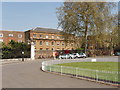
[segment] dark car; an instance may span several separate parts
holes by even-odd
[[[116,52],[115,55],[116,56],[120,56],[120,52]]]

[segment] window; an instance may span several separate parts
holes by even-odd
[[[62,43],[62,46],[64,46],[64,43]]]
[[[42,38],[42,35],[40,35],[40,38]]]
[[[7,36],[12,37],[13,37],[13,34],[10,34]]]
[[[22,40],[18,40],[18,42],[22,42]]]
[[[60,44],[58,41],[57,43],[58,47]]]
[[[61,39],[64,39],[64,36],[61,36]]]
[[[0,37],[3,37],[3,35],[4,34],[0,33]]]
[[[0,39],[0,42],[3,42],[3,39]]]
[[[52,39],[54,39],[54,36],[52,36]]]
[[[48,38],[48,35],[46,35],[46,38]]]
[[[22,34],[18,34],[18,38],[22,38]]]
[[[54,50],[54,48],[50,49],[53,50]]]
[[[57,48],[57,50],[60,50],[60,48]]]
[[[36,37],[36,34],[33,34],[33,37]]]
[[[52,45],[54,45],[54,42],[52,42]]]
[[[47,47],[49,44],[47,41],[46,43]]]
[[[59,38],[61,37],[57,36],[58,39],[61,39]]]
[[[36,41],[33,41],[34,44],[36,44]]]
[[[46,48],[46,50],[49,50],[49,48]]]
[[[40,45],[42,45],[42,41],[40,41]]]
[[[71,45],[72,46],[74,46],[73,42]]]
[[[42,48],[39,49],[42,50]]]

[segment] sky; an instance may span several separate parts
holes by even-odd
[[[2,5],[2,30],[3,30],[24,31],[34,28],[39,27],[48,28],[52,28],[57,29],[58,25],[58,21],[56,12],[57,10],[56,8],[60,7],[62,4],[62,2],[3,2]]]
[[[20,31],[24,31],[34,28],[39,27],[46,28],[50,28],[57,29],[58,25],[58,20],[56,12],[57,11],[56,7],[57,8],[63,5],[63,2],[2,2],[2,27],[0,27],[0,30],[5,30]],[[1,7],[1,3],[0,5]]]

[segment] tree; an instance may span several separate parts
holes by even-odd
[[[2,46],[2,51],[3,55],[2,58],[21,58],[22,56],[22,51],[24,51],[25,52],[24,57],[30,57],[30,45],[25,44],[27,43],[20,42],[16,42],[13,40],[11,40],[7,45],[3,43]]]
[[[87,47],[87,37],[91,35],[97,36],[96,37],[96,41],[100,43],[101,43],[103,39],[104,40],[103,36],[105,36],[104,33],[106,32],[107,24],[106,20],[108,19],[108,16],[110,16],[110,12],[111,8],[112,7],[116,4],[113,3],[103,2],[64,2],[64,5],[60,7],[56,10],[58,10],[57,14],[58,12],[59,27],[60,25],[63,30],[63,32],[68,34],[72,34],[74,39],[78,39],[75,37],[84,37],[81,42],[79,42],[83,44],[85,49],[85,53],[86,53]],[[71,39],[69,38],[64,38],[69,40]],[[78,42],[77,40],[74,41],[77,41]],[[79,46],[78,48],[80,48]]]

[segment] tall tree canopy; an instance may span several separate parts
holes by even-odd
[[[95,42],[99,42],[99,43],[103,41],[105,39],[104,34],[108,31],[106,30],[110,30],[108,23],[112,21],[112,19],[110,19],[111,13],[111,7],[112,9],[115,5],[115,3],[111,2],[113,3],[107,2],[64,2],[64,5],[58,8],[57,9],[59,24],[63,30],[63,32],[69,34],[73,34],[74,37],[72,39],[75,38],[73,39],[78,39],[80,41],[77,37],[84,37],[81,42],[78,43],[84,43],[85,50],[87,47],[87,38],[88,34],[89,36],[91,35],[95,36],[94,40]],[[71,38],[66,37],[65,39],[69,39]],[[77,40],[74,41],[78,42]],[[66,36],[66,34],[63,35]],[[78,48],[80,48],[79,46]]]

